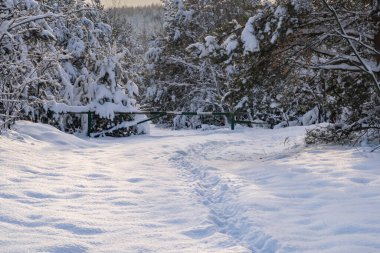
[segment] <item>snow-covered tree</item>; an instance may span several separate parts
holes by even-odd
[[[38,100],[37,96],[41,88],[52,83],[50,78],[46,73],[58,56],[50,50],[53,48],[53,43],[56,39],[50,26],[47,21],[58,17],[58,15],[49,11],[44,12],[40,9],[40,5],[36,2],[31,0],[9,0],[1,2],[0,13],[1,22],[0,25],[0,121],[1,127],[9,127],[14,120],[21,117],[26,114],[33,114],[32,106],[37,106]]]
[[[225,111],[230,109],[225,102],[225,95],[230,91],[227,82],[229,69],[225,69],[221,62],[226,60],[224,56],[219,57],[220,46],[217,37],[211,35],[224,21],[225,16],[238,18],[244,12],[242,7],[246,5],[246,1],[207,1],[183,1],[179,0],[171,1],[167,0],[162,2],[165,12],[165,34],[157,39],[146,54],[147,66],[145,102],[154,108],[165,110],[188,111]],[[178,116],[165,122],[176,127],[196,127],[203,123],[211,123],[211,119],[196,117]],[[225,124],[228,119],[220,118],[218,124]]]
[[[123,48],[118,49],[113,40],[111,27],[105,23],[105,17],[97,0],[92,5],[80,0],[54,1],[47,1],[42,4],[27,0],[10,0],[2,7],[1,39],[2,61],[2,77],[11,73],[15,79],[2,78],[1,88],[3,100],[1,107],[6,122],[14,117],[29,118],[36,120],[43,120],[58,125],[62,129],[70,132],[87,130],[87,118],[79,113],[90,111],[95,111],[94,130],[117,129],[116,135],[127,135],[144,131],[143,128],[135,128],[132,123],[125,124],[122,122],[134,120],[132,116],[121,116],[114,113],[137,111],[136,95],[139,93],[136,85],[132,80],[126,62],[128,51]],[[79,114],[62,114],[67,112],[74,112]],[[111,132],[102,132],[106,134],[116,134]],[[13,63],[5,66],[5,62]],[[13,108],[10,103],[14,103]]]
[[[334,127],[350,133],[370,129],[373,137],[379,127],[379,71],[378,64],[380,46],[378,22],[380,19],[378,1],[330,1],[326,0],[316,1],[281,0],[275,1],[214,1],[190,0],[188,1],[164,1],[166,17],[166,36],[159,38],[147,53],[148,66],[146,102],[152,106],[164,109],[179,110],[204,109],[238,111],[245,112],[247,120],[265,122],[272,126],[306,125],[323,122],[333,123]],[[187,125],[196,126],[199,121],[194,124],[183,118],[179,125]],[[211,104],[216,107],[206,107]]]

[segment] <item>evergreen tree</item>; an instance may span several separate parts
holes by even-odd
[[[137,85],[132,81],[126,63],[127,49],[116,50],[117,46],[113,41],[111,27],[105,23],[105,17],[98,2],[92,5],[80,0],[54,1],[48,1],[41,5],[34,1],[20,0],[8,1],[2,9],[3,15],[1,27],[2,34],[1,38],[2,62],[13,61],[11,65],[2,66],[1,77],[13,73],[17,80],[2,78],[1,89],[4,100],[0,105],[6,122],[14,117],[29,118],[36,120],[43,120],[59,126],[63,130],[71,132],[86,131],[87,119],[79,114],[60,114],[67,112],[83,113],[89,111],[95,111],[95,120],[94,129],[110,135],[127,135],[144,131],[143,128],[135,128],[132,123],[126,124],[122,122],[134,120],[130,117],[115,115],[115,112],[128,112],[138,110],[135,97],[138,93]],[[10,107],[9,102],[16,105]],[[109,129],[118,131],[103,131]]]

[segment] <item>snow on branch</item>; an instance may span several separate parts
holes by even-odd
[[[367,62],[360,54],[353,41],[347,33],[337,12],[333,7],[328,4],[326,0],[322,0],[326,7],[330,10],[334,17],[339,27],[341,34],[347,41],[350,47],[354,54],[357,58],[365,71],[366,72],[370,75],[373,84],[379,96],[380,94],[380,82],[377,77],[370,65]]]
[[[246,24],[245,27],[242,32],[241,37],[242,41],[244,44],[244,50],[245,54],[250,53],[259,52],[260,50],[260,44],[258,39],[256,36],[255,26],[255,22],[256,22],[261,19],[264,15],[262,11],[261,10],[258,14],[250,18],[249,19]]]

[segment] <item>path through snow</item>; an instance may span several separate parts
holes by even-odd
[[[304,147],[302,140],[305,129],[299,127],[277,130],[251,129],[239,129],[234,132],[224,129],[213,131],[174,131],[153,129],[151,136],[140,136],[122,139],[107,139],[87,140],[64,134],[49,126],[20,122],[15,131],[0,139],[0,252],[230,252],[380,252],[380,186],[379,153],[370,153],[352,148],[326,146],[322,147]]]

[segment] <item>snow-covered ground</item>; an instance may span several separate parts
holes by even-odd
[[[306,128],[298,127],[275,130],[253,129],[238,129],[233,132],[227,129],[208,131],[172,131],[153,128],[150,136],[138,136],[120,139],[92,139],[80,138],[62,133],[49,126],[24,122],[19,122],[14,131],[0,137],[0,252],[169,252],[313,252],[362,253],[380,252],[380,153],[347,147],[325,146],[305,146],[302,139]]]

